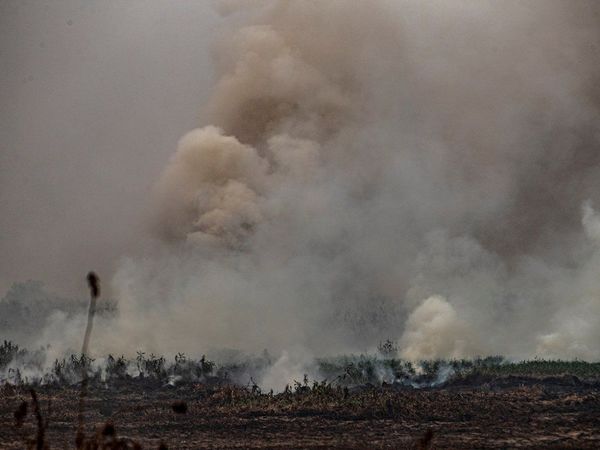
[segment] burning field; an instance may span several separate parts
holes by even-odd
[[[4,448],[45,447],[40,441],[53,448],[128,448],[496,448],[596,448],[600,442],[600,364],[538,360],[512,363],[496,358],[411,363],[384,353],[388,347],[382,344],[379,355],[346,356],[315,361],[320,380],[311,380],[306,376],[287,385],[279,392],[261,389],[254,380],[273,366],[268,356],[239,358],[236,363],[219,365],[206,359],[192,360],[179,353],[171,363],[160,357],[139,353],[135,360],[110,356],[102,364],[79,355],[55,361],[52,369],[40,378],[26,378],[16,369],[1,388],[0,430]],[[29,370],[36,356],[5,341],[0,353],[5,374],[7,361],[29,360]],[[82,372],[86,374],[89,387],[85,399],[81,437],[77,442]]]
[[[592,0],[405,0],[349,1],[278,0],[194,2],[60,0],[51,5],[5,0],[0,5],[0,55],[8,62],[0,73],[2,134],[0,160],[0,314],[1,447],[160,448],[239,447],[598,448],[600,300],[600,2]],[[83,274],[93,267],[88,280],[92,303],[84,297]]]
[[[493,448],[597,448],[600,442],[600,365],[580,362],[540,361],[509,363],[493,357],[484,360],[423,362],[417,366],[405,361],[368,356],[338,358],[320,362],[322,373],[329,375],[330,381],[297,380],[278,393],[263,391],[250,377],[245,385],[232,382],[232,376],[259,370],[270,363],[260,358],[242,361],[235,365],[219,367],[205,359],[190,361],[180,354],[171,365],[161,358],[139,354],[135,362],[109,357],[106,367],[93,369],[92,361],[74,357],[57,363],[42,384],[4,384],[1,391],[0,429],[4,448],[20,448],[37,445],[40,436],[35,413],[41,411],[42,439],[51,447],[67,448],[75,446],[80,385],[72,377],[87,365],[90,377],[90,389],[86,400],[84,438],[78,443],[81,448]],[[38,407],[31,402],[31,387],[36,391]],[[394,377],[381,381],[383,372]]]

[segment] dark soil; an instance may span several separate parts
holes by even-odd
[[[210,387],[199,383],[176,387],[164,387],[147,382],[131,382],[109,387],[91,386],[85,405],[86,436],[100,435],[107,422],[113,423],[117,436],[131,438],[146,448],[157,449],[162,442],[168,448],[504,448],[600,448],[600,384],[571,377],[537,379],[521,377],[491,378],[480,377],[458,381],[441,388],[417,390],[393,385],[378,387],[368,386],[351,389],[325,387],[307,388],[273,396],[233,387]],[[79,387],[36,387],[44,420],[50,419],[45,438],[50,448],[73,448],[75,444],[79,393]],[[21,387],[0,387],[0,448],[24,448],[37,434],[29,390]],[[29,413],[23,418],[24,401],[29,403]]]

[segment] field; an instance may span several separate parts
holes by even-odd
[[[392,386],[355,388],[346,392],[342,389],[309,390],[276,395],[254,394],[249,390],[229,387],[213,388],[198,384],[169,388],[148,385],[128,384],[108,389],[92,388],[86,403],[86,435],[91,436],[104,428],[107,422],[114,424],[118,436],[131,438],[145,448],[158,448],[161,443],[170,448],[242,447],[247,448],[331,448],[429,448],[504,448],[508,447],[557,448],[597,448],[600,444],[600,399],[598,386],[569,377],[534,381],[526,378],[510,377],[500,381],[480,380],[477,384],[425,389],[400,389]],[[79,390],[75,388],[45,387],[38,390],[42,412],[49,420],[45,438],[53,448],[74,448]],[[36,438],[36,425],[32,418],[16,428],[14,413],[29,393],[26,389],[6,386],[1,393],[0,434],[3,438],[2,448],[23,448],[24,440]]]
[[[82,367],[88,369],[89,389],[85,402],[85,442],[93,449],[102,443],[114,445],[105,448],[372,448],[597,448],[600,444],[600,370],[597,364],[581,362],[535,361],[512,363],[495,358],[466,361],[429,361],[416,365],[396,359],[377,356],[349,356],[319,361],[320,370],[325,376],[322,381],[297,380],[280,393],[264,392],[252,380],[245,385],[232,381],[243,373],[255,373],[248,379],[253,380],[265,362],[264,357],[221,368],[206,359],[191,360],[180,354],[172,364],[161,358],[139,354],[135,360],[108,358],[100,368],[90,360],[74,357],[57,362],[44,379],[5,381],[0,389],[0,434],[3,448],[35,447],[40,431],[44,432],[44,442],[51,448],[75,448],[81,382],[73,378]],[[35,404],[31,399],[31,388],[36,392],[40,415],[38,423]],[[131,375],[132,365],[137,369],[136,375]]]

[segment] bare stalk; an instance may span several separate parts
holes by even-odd
[[[95,313],[96,301],[100,294],[99,277],[93,272],[88,272],[87,279],[90,290],[90,304],[88,312],[88,316],[87,325],[84,337],[81,354],[86,355],[88,351],[90,337],[93,326],[93,320]]]
[[[81,352],[82,356],[82,380],[80,393],[78,421],[78,429],[76,437],[76,442],[77,448],[81,448],[84,441],[84,402],[87,394],[88,378],[87,357],[90,338],[93,326],[93,320],[95,313],[97,299],[100,294],[99,277],[92,271],[88,273],[87,277],[88,285],[90,289],[90,304],[88,312],[88,319]]]

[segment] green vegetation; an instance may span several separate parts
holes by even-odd
[[[260,356],[245,356],[241,354],[234,360],[219,364],[203,356],[197,360],[179,352],[172,360],[157,355],[138,352],[135,358],[112,355],[103,358],[93,359],[77,353],[51,362],[46,361],[45,349],[30,351],[22,348],[10,341],[5,340],[0,346],[0,383],[31,385],[44,384],[74,384],[79,382],[83,373],[87,373],[91,383],[107,383],[142,380],[159,384],[203,383],[244,386],[257,390],[263,376],[274,364],[267,352]],[[476,378],[526,377],[536,378],[572,376],[582,379],[600,379],[600,362],[548,360],[509,361],[499,356],[457,360],[437,360],[413,362],[393,357],[386,357],[381,354],[345,355],[336,357],[316,359],[307,370],[311,375],[312,382],[341,387],[395,385],[417,388],[442,386]],[[305,376],[303,380],[297,381],[307,387],[309,378]]]
[[[533,360],[514,362],[504,362],[497,364],[481,366],[476,368],[477,373],[495,376],[527,376],[536,377],[563,376],[567,375],[576,376],[580,378],[600,378],[600,362],[589,362],[577,360],[572,361],[554,360],[535,359]]]

